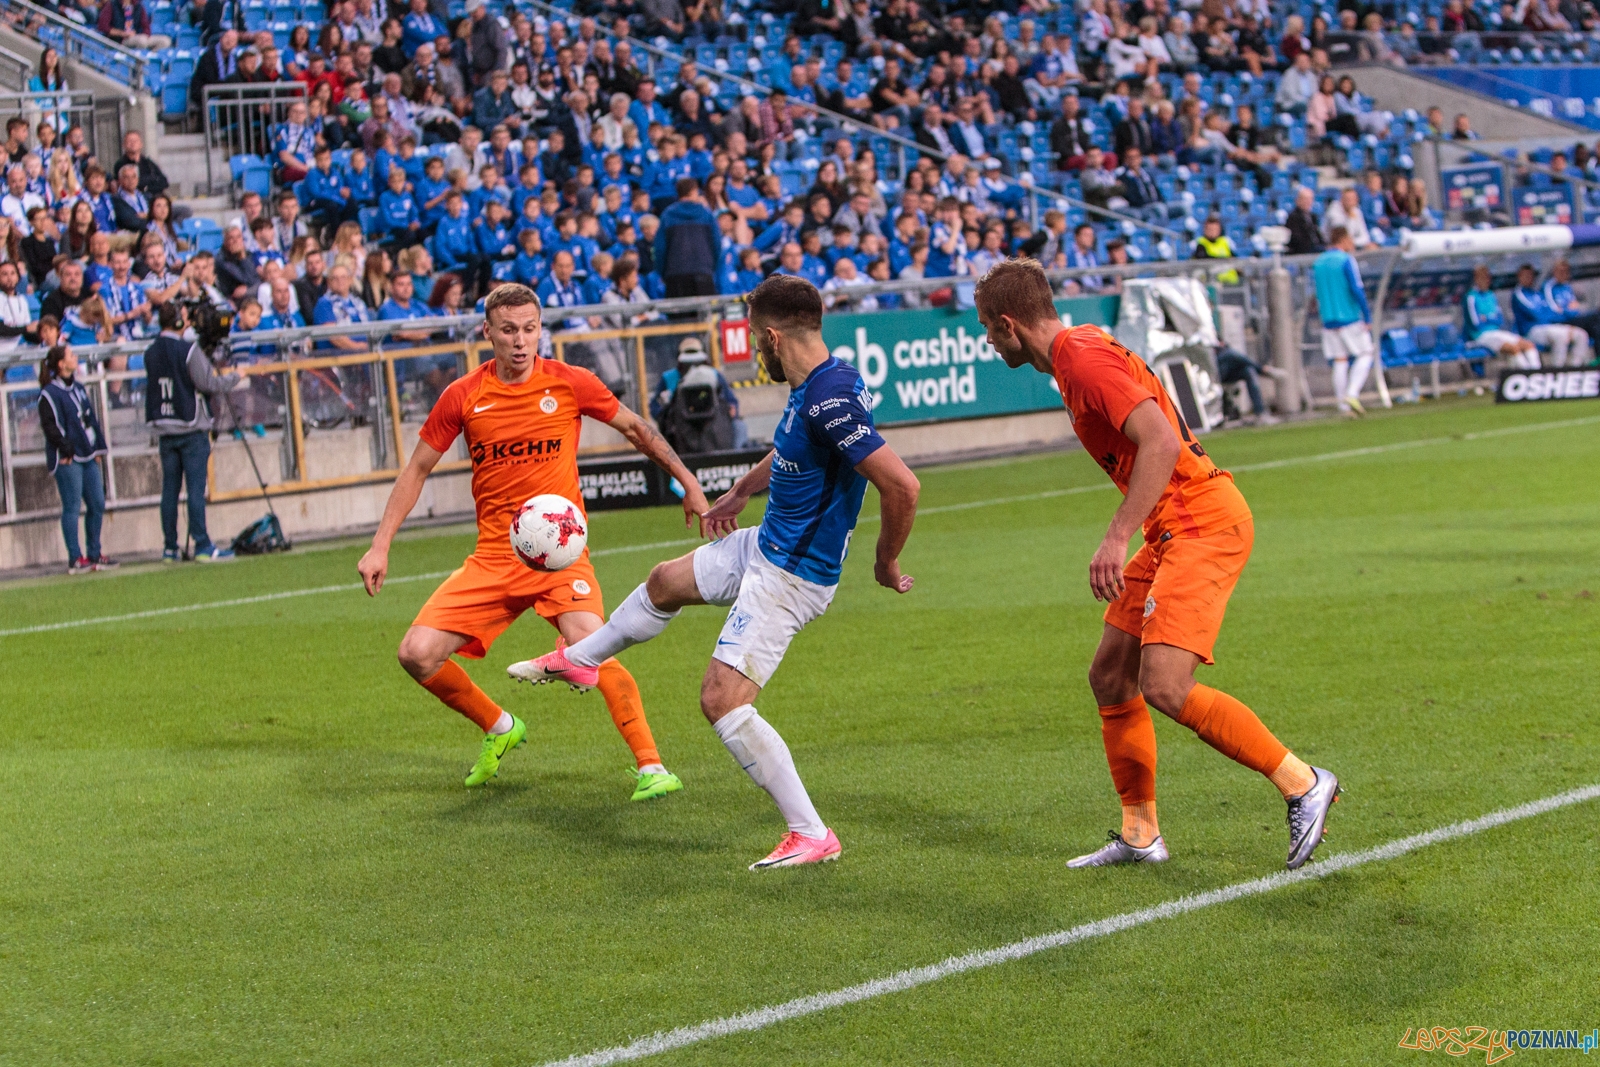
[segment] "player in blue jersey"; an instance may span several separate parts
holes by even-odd
[[[747,297],[751,338],[771,378],[791,383],[791,396],[779,422],[772,452],[704,514],[705,528],[717,540],[675,560],[658,564],[599,630],[572,645],[507,669],[513,678],[536,682],[564,681],[580,690],[594,686],[597,665],[627,648],[658,636],[683,607],[703,604],[732,605],[701,684],[701,709],[730,753],[776,803],[789,828],[778,847],[750,869],[823,862],[838,857],[841,845],[814,808],[783,739],[753,706],[799,629],[825,612],[834,595],[868,481],[881,496],[881,522],[874,573],[878,583],[901,594],[910,591],[914,579],[901,573],[898,558],[912,528],[920,483],[874,428],[865,385],[855,369],[831,356],[821,336],[822,296],[804,279],[775,274]],[[769,489],[766,512],[760,527],[739,529],[736,518],[751,496]]]

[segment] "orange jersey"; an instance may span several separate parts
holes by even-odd
[[[1174,407],[1161,382],[1140,357],[1091,324],[1061,330],[1052,343],[1051,353],[1054,375],[1078,439],[1125,495],[1138,447],[1121,430],[1134,407],[1146,400],[1154,400],[1181,440],[1179,457],[1170,481],[1144,526],[1146,542],[1155,542],[1165,533],[1175,537],[1206,536],[1251,520],[1251,512],[1228,472],[1217,468]]]
[[[434,406],[419,434],[422,441],[442,453],[448,452],[458,435],[464,434],[472,462],[472,488],[479,530],[476,556],[507,560],[522,570],[508,542],[509,524],[517,509],[531,496],[556,493],[583,507],[577,460],[582,415],[607,423],[616,417],[621,404],[591,371],[538,357],[529,381],[512,386],[497,378],[492,360],[449,385]]]

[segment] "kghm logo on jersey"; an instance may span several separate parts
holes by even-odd
[[[562,438],[537,440],[524,440],[505,442],[478,442],[471,445],[471,460],[474,468],[484,462],[502,462],[532,458],[543,459],[558,455],[562,447]]]

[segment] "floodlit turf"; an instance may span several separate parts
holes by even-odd
[[[627,652],[665,758],[687,789],[655,804],[628,804],[627,754],[597,695],[512,686],[504,664],[549,649],[553,632],[530,616],[469,672],[529,724],[529,742],[481,792],[460,788],[478,746],[473,729],[406,679],[393,648],[433,581],[391,585],[376,602],[350,591],[0,639],[0,1064],[533,1065],[1279,871],[1286,847],[1282,804],[1271,786],[1160,719],[1160,804],[1173,861],[1160,868],[1067,872],[1063,860],[1096,845],[1118,817],[1084,673],[1102,624],[1086,585],[1086,565],[1117,499],[1109,490],[923,515],[902,562],[918,585],[900,598],[871,582],[873,525],[864,523],[833,609],[799,638],[759,707],[786,737],[819,808],[845,844],[840,863],[754,875],[744,867],[776,844],[782,825],[698,715],[696,691],[721,615],[690,609],[656,643]],[[1305,759],[1337,769],[1347,786],[1323,853],[1355,850],[1600,780],[1600,719],[1593,699],[1600,625],[1600,420],[1238,474],[1257,521],[1256,547],[1205,681],[1240,696]],[[1313,882],[658,1058],[661,1064],[1389,1063],[1436,1058],[1395,1048],[1410,1026],[1595,1028],[1600,804],[1592,802]],[[361,546],[347,545],[218,567],[153,568],[0,587],[0,629],[352,582]],[[1207,445],[1225,467],[1599,415],[1600,405],[1449,402],[1343,424],[1325,422],[1211,437]],[[923,472],[924,508],[1099,484],[1104,476],[1081,452]],[[609,549],[684,536],[672,511],[596,515],[591,547]],[[391,554],[395,576],[451,569],[472,544],[460,530],[406,538]],[[596,564],[612,605],[673,549],[604,555]]]

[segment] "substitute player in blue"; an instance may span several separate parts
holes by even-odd
[[[799,629],[825,612],[834,595],[868,481],[881,496],[881,522],[874,573],[878,583],[903,595],[914,581],[901,573],[898,558],[913,525],[920,483],[874,428],[865,385],[855,369],[831,356],[821,336],[822,299],[817,289],[804,279],[775,274],[747,297],[751,338],[771,378],[795,384],[775,435],[773,451],[704,514],[704,529],[719,539],[675,560],[658,564],[601,628],[577,643],[507,669],[512,678],[536,682],[564,681],[580,690],[596,684],[596,666],[625,649],[658,636],[683,607],[703,604],[732,605],[701,684],[701,709],[730,753],[776,803],[789,828],[778,847],[750,869],[823,862],[838,857],[841,845],[814,808],[784,741],[753,706]],[[767,488],[771,490],[761,526],[739,529],[736,518],[751,496]]]
[[[1354,258],[1354,242],[1346,228],[1335,226],[1329,234],[1328,249],[1313,263],[1313,279],[1322,325],[1322,344],[1326,360],[1331,364],[1337,403],[1340,413],[1347,416],[1365,414],[1359,395],[1374,362],[1374,345],[1370,327],[1371,315],[1359,269]]]

